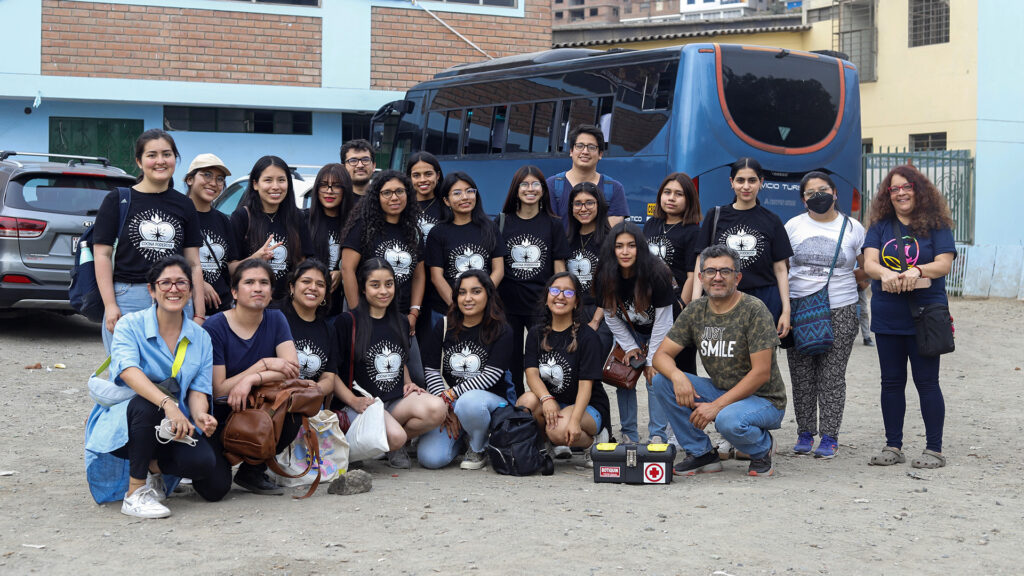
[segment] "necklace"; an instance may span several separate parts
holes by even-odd
[[[666,228],[666,225],[667,221],[662,223],[662,235],[666,235],[666,237],[669,231],[670,231],[680,224],[682,222],[675,222],[677,223],[671,225]]]
[[[586,241],[584,241],[584,234],[580,233],[579,235],[581,246],[581,251],[586,249],[591,240],[593,239],[594,233],[586,234]]]
[[[270,214],[265,213],[265,214],[270,221],[272,223],[273,223],[277,214],[277,212]]]
[[[433,206],[437,199],[436,195],[435,195],[426,206],[421,208],[421,212],[425,213]]]

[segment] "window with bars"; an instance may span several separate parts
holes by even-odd
[[[164,129],[172,131],[214,132],[241,133],[291,134],[312,135],[312,113],[308,111],[198,107],[164,106]]]
[[[949,42],[950,9],[948,0],[909,0],[909,29],[908,33],[909,47],[916,47]]]
[[[857,66],[861,82],[872,82],[877,80],[877,42],[876,13],[876,0],[849,0],[838,5],[839,9],[838,30],[837,29],[839,51],[849,55],[849,60]]]
[[[933,132],[935,133],[912,134],[909,136],[910,142],[910,147],[911,151],[927,151],[946,150],[947,140],[947,132]]]

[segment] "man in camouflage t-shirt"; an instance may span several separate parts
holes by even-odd
[[[776,360],[776,348],[780,343],[771,314],[761,300],[736,290],[742,275],[738,270],[739,255],[724,245],[707,247],[700,255],[700,280],[707,296],[691,303],[679,316],[654,357],[654,366],[660,373],[654,377],[653,392],[668,414],[668,420],[688,456],[674,467],[675,474],[685,475],[722,471],[720,458],[703,428],[713,421],[718,432],[739,450],[751,455],[748,474],[752,476],[771,476],[774,471],[772,461],[774,442],[769,430],[779,428],[786,409],[786,391]],[[684,347],[695,346],[711,379],[681,372],[675,365],[675,357]]]

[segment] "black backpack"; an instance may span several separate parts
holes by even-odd
[[[544,475],[553,475],[553,462],[548,454],[540,452],[539,443],[538,426],[531,412],[525,408],[506,404],[492,411],[489,440],[486,449],[491,466],[497,473],[505,475],[522,476],[532,475],[540,469]]]

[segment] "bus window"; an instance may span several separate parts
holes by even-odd
[[[494,118],[491,136],[491,153],[499,154],[503,152],[506,144],[507,122],[507,106],[497,106],[494,110]]]
[[[649,146],[656,139],[668,122],[674,94],[677,67],[677,63],[673,61],[623,67],[614,71],[620,82],[617,103],[614,112],[608,152],[612,156],[634,154]]]
[[[477,108],[468,110],[466,114],[467,134],[463,151],[464,155],[483,154],[489,154],[491,145],[490,141],[491,131],[491,126],[493,118],[493,109],[489,107],[484,108]]]
[[[569,101],[562,101],[559,137],[559,152],[565,152],[568,148],[568,136],[570,131],[580,125],[587,124],[594,124],[597,120],[597,98],[580,98]]]
[[[445,128],[446,112],[442,110],[435,110],[430,112],[427,117],[426,133],[425,138],[425,150],[435,153],[440,153],[443,144]]]
[[[791,54],[766,58],[763,50],[746,50],[738,46],[721,46],[722,53],[721,74],[726,111],[732,120],[734,129],[763,144],[793,148],[812,146],[824,140],[837,124],[841,93],[839,79],[844,70],[835,60]]]
[[[507,139],[505,143],[504,151],[510,153],[529,152],[532,122],[533,104],[514,104],[509,107],[507,122],[508,128]]]
[[[459,141],[462,124],[462,110],[449,110],[446,116],[446,120],[443,145],[441,152],[442,155],[456,155],[459,151]]]
[[[555,115],[555,102],[539,102],[534,105],[534,113],[530,151],[533,153],[549,153],[552,151],[551,144],[551,136],[553,131]]]

